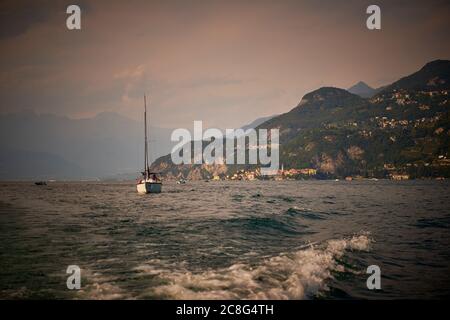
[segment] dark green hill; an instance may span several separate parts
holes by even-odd
[[[352,121],[365,116],[364,113],[367,113],[369,102],[366,100],[343,89],[328,87],[324,87],[305,95],[297,106],[287,113],[281,115],[262,124],[257,128],[265,128],[269,129],[276,128],[280,129],[280,142],[284,143],[296,137],[302,130],[315,128],[345,122]]]
[[[288,137],[281,146],[281,161],[289,168],[313,167],[327,175],[333,176],[360,175],[368,177],[384,177],[394,174],[408,174],[412,177],[439,176],[450,176],[449,163],[449,119],[450,61],[438,60],[427,64],[421,70],[390,85],[369,100],[355,98],[339,89],[322,88],[306,95],[300,104],[289,113],[289,117],[278,117],[260,127],[278,127],[282,130],[286,126],[297,126],[296,134]]]
[[[315,168],[320,176],[329,178],[350,176],[376,177],[380,178],[406,174],[412,178],[450,176],[450,157],[449,153],[450,139],[450,60],[436,60],[425,65],[422,69],[387,86],[371,98],[366,99],[342,89],[330,87],[324,87],[306,94],[297,106],[290,111],[273,118],[259,125],[258,128],[270,129],[277,128],[280,132],[280,160],[285,169]],[[183,170],[183,176],[199,168],[195,166],[175,168],[170,162],[170,155],[158,160],[155,165],[158,169],[170,170],[175,176]],[[236,166],[228,166],[228,172],[236,170]]]
[[[408,76],[404,77],[388,86],[381,91],[381,94],[395,90],[416,90],[414,91],[423,90],[440,90],[449,88],[450,78],[450,60],[436,60],[428,63],[418,71]]]

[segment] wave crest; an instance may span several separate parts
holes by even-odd
[[[185,299],[299,299],[312,298],[320,290],[327,289],[326,280],[332,278],[332,271],[342,272],[345,268],[337,263],[337,259],[343,256],[347,250],[368,251],[371,241],[367,233],[346,239],[330,240],[321,245],[312,245],[304,249],[291,253],[278,255],[263,261],[260,265],[254,266],[240,263],[224,268],[197,273],[186,271],[170,271],[156,269],[148,265],[137,268],[138,271],[151,273],[158,276],[164,283],[151,289],[150,296],[154,298]]]

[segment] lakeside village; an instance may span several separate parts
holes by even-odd
[[[321,180],[332,179],[338,181],[340,179],[329,176],[320,172],[316,169],[310,168],[294,169],[296,168],[286,169],[283,167],[273,175],[261,175],[261,172],[259,168],[252,170],[248,170],[242,169],[233,174],[227,175],[214,175],[206,180],[219,181],[235,181],[274,180],[278,181],[285,180],[308,180],[312,179]],[[397,172],[395,166],[387,164],[383,167],[387,173],[385,179],[395,180],[397,181],[414,179],[415,178],[406,173],[401,173]],[[380,180],[373,177],[369,178],[359,175],[354,175],[352,176],[347,176],[343,179],[347,181],[358,180]],[[445,177],[436,177],[435,180],[445,180]]]

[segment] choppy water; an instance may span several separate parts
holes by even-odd
[[[245,299],[262,298],[285,299],[331,299],[362,298],[382,299],[403,298],[448,298],[450,291],[450,183],[441,181],[410,181],[406,182],[374,181],[335,182],[331,181],[272,181],[268,182],[192,182],[185,185],[165,184],[163,193],[156,195],[138,195],[132,183],[51,183],[47,186],[36,186],[30,183],[0,183],[0,298],[139,298],[159,299],[164,298]],[[72,292],[66,288],[66,267],[75,264],[82,269],[82,290]],[[366,267],[373,264],[379,265],[382,275],[382,291],[369,291],[366,286]]]

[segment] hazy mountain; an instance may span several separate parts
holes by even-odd
[[[241,129],[245,131],[249,129],[253,129],[257,127],[263,123],[277,116],[275,115],[271,115],[273,116],[260,117],[248,124],[244,125],[238,129]],[[230,136],[226,136],[226,134],[224,130],[222,131],[226,138],[231,138],[235,136],[241,136],[234,133]]]
[[[278,115],[273,115],[269,116],[263,117],[258,118],[250,123],[241,127],[241,129],[245,130],[252,129],[257,127],[263,123],[277,116]]]
[[[22,174],[11,163],[28,163],[33,167],[33,157],[38,154],[45,155],[60,168],[74,166],[69,176],[73,178],[100,177],[129,172],[137,172],[143,168],[143,123],[132,120],[114,113],[107,112],[88,119],[73,119],[47,114],[40,115],[33,113],[19,113],[0,116],[0,147],[2,159],[8,159],[9,167],[3,167],[0,178],[19,176]],[[152,160],[171,151],[170,137],[171,130],[151,127],[149,131],[150,139],[150,152]],[[33,171],[36,178],[49,173],[35,166]],[[67,178],[66,174],[57,170],[51,175],[56,174],[55,178]],[[12,152],[9,150],[21,150],[21,152]]]
[[[373,96],[377,91],[377,90],[371,87],[364,82],[362,81],[360,81],[346,90],[349,92],[358,95],[361,97],[365,98],[369,98]]]
[[[42,152],[37,152],[20,150],[2,147],[0,154],[0,178],[3,180],[26,180],[71,179],[88,178],[83,169],[67,161],[61,157],[53,154]]]
[[[348,175],[359,175],[369,177],[386,177],[394,173],[406,173],[413,177],[434,177],[441,176],[450,177],[450,99],[450,61],[437,60],[429,63],[420,70],[385,87],[368,100],[340,88],[323,87],[305,95],[297,106],[290,111],[262,123],[258,128],[277,128],[280,132],[280,160],[285,168],[316,168],[322,177],[344,177]],[[170,163],[170,155],[158,159],[155,163],[155,169],[176,177],[204,178],[213,174],[229,174],[236,170],[236,166],[209,166],[203,165],[175,166]]]

